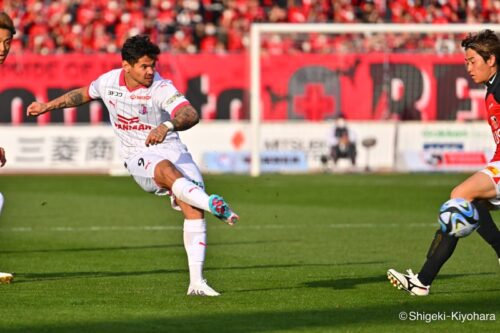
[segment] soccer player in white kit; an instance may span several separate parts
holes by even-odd
[[[207,211],[230,225],[234,225],[239,219],[222,197],[205,193],[203,179],[197,166],[176,132],[189,129],[199,122],[199,115],[183,95],[174,86],[171,81],[163,79],[155,70],[156,61],[160,52],[158,46],[152,43],[148,36],[141,35],[128,38],[122,48],[122,68],[109,71],[99,77],[88,86],[73,90],[47,103],[34,102],[27,109],[27,115],[36,116],[55,109],[73,107],[87,103],[94,99],[102,99],[108,110],[114,131],[119,138],[122,156],[129,173],[144,190],[158,195],[171,194],[172,208],[183,211],[184,219],[184,243],[188,258],[190,277],[188,295],[215,296],[220,294],[209,286],[203,276],[203,267],[206,245],[206,224],[203,211]]]
[[[15,29],[12,21],[10,17],[4,12],[0,12],[0,65],[4,63],[10,50],[11,42],[15,33]],[[0,284],[9,283],[13,280],[13,275],[9,273],[0,272]],[[5,151],[1,146],[0,148],[0,168],[6,163]],[[2,193],[0,193],[0,215],[3,207],[4,199]]]

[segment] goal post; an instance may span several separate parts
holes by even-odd
[[[480,30],[490,29],[496,32],[500,32],[500,24],[440,24],[436,25],[422,24],[318,24],[311,23],[303,24],[293,24],[285,23],[281,24],[257,23],[253,23],[251,27],[250,36],[250,112],[251,136],[251,161],[250,174],[255,177],[260,175],[261,171],[260,158],[261,143],[260,130],[262,119],[262,99],[261,92],[262,88],[261,57],[262,36],[266,34],[283,34],[294,35],[315,33],[334,34],[345,34],[358,33],[365,37],[379,33],[390,33],[394,34],[403,33],[420,33],[424,34],[445,33],[452,33],[457,34],[482,31]]]

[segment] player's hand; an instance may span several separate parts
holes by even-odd
[[[47,108],[45,103],[35,102],[34,102],[30,104],[27,109],[27,116],[37,116],[46,112],[47,112]]]
[[[6,162],[5,152],[4,148],[0,147],[0,167],[2,167]]]
[[[150,132],[145,142],[146,146],[155,145],[160,143],[163,142],[168,132],[168,128],[163,124],[161,124]]]

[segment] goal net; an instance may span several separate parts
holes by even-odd
[[[473,83],[466,72],[461,41],[468,33],[489,29],[498,32],[500,25],[486,25],[456,24],[452,25],[380,24],[253,24],[251,28],[250,45],[250,110],[252,141],[251,175],[257,176],[261,173],[262,131],[262,124],[278,124],[283,121],[300,123],[323,122],[342,115],[351,120],[363,121],[412,120],[416,121],[471,120],[484,118],[485,112],[483,105],[484,88]],[[298,126],[297,138],[302,135]]]

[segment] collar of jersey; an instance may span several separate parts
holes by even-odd
[[[119,81],[119,85],[122,86],[126,87],[129,92],[130,92],[143,88],[147,88],[146,86],[140,85],[136,87],[131,89],[126,85],[125,76],[125,71],[122,69],[120,73]]]

